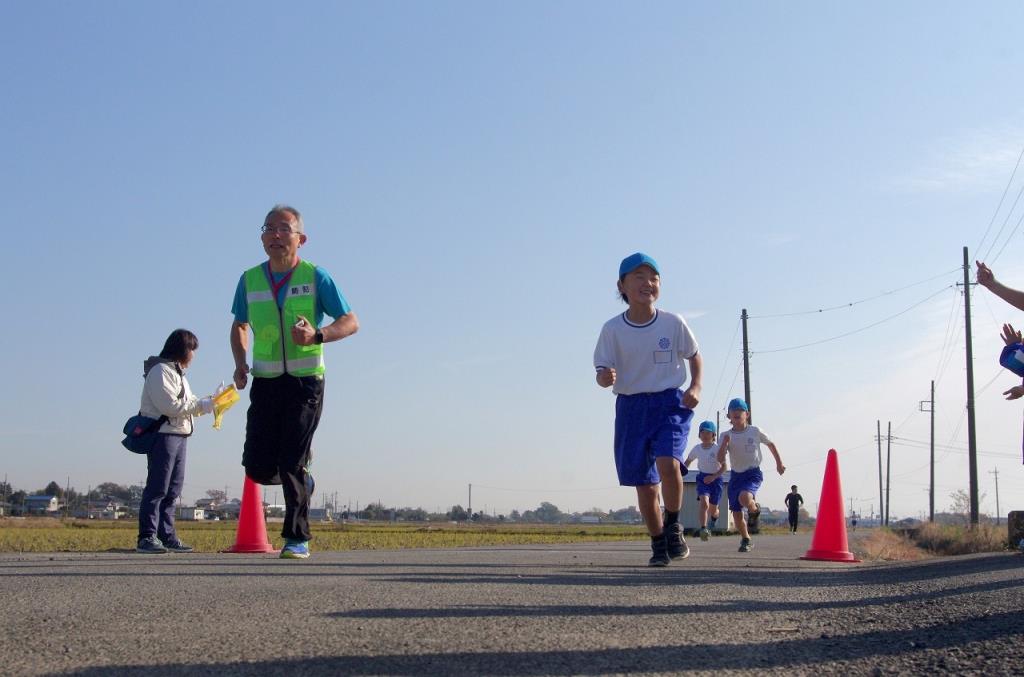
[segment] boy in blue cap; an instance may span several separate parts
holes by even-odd
[[[700,525],[699,536],[702,541],[708,541],[710,533],[708,529],[709,519],[713,526],[719,515],[719,505],[722,493],[722,475],[725,469],[724,464],[718,460],[718,446],[715,442],[717,427],[714,422],[707,420],[700,424],[698,432],[700,442],[691,449],[683,465],[687,469],[695,459],[698,463],[698,472],[695,483],[699,504],[699,517]]]
[[[743,398],[733,398],[728,405],[728,416],[733,428],[721,434],[719,443],[718,460],[724,464],[727,452],[732,469],[728,491],[729,507],[741,536],[740,552],[749,552],[753,547],[750,533],[758,533],[758,523],[760,515],[760,507],[756,501],[756,493],[763,481],[763,475],[759,467],[762,459],[760,448],[761,444],[767,445],[775,459],[777,472],[781,475],[786,471],[776,446],[763,431],[749,423],[749,407]],[[743,508],[747,508],[749,527],[743,516]]]
[[[640,511],[651,538],[652,555],[649,566],[666,567],[672,559],[683,559],[689,554],[678,519],[682,504],[683,486],[681,464],[694,408],[698,405],[701,386],[702,360],[696,340],[682,316],[657,310],[655,305],[660,293],[660,270],[653,258],[638,252],[625,258],[619,266],[618,293],[629,308],[603,325],[594,354],[597,384],[604,388],[611,387],[616,395],[614,454],[620,486],[635,486]],[[665,506],[664,519],[659,506],[659,483]],[[687,363],[690,371],[690,387],[682,390],[687,378]]]

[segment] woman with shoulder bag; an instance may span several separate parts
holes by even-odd
[[[185,329],[176,329],[167,339],[159,356],[152,356],[143,362],[145,383],[141,399],[140,414],[154,418],[165,416],[167,420],[160,426],[153,448],[148,454],[148,474],[139,510],[139,531],[136,551],[142,553],[190,552],[193,548],[181,542],[175,531],[174,505],[181,493],[184,482],[187,441],[193,430],[193,416],[212,413],[214,408],[212,397],[198,398],[194,396],[184,375],[184,371],[190,364],[198,347],[198,339],[192,332]]]

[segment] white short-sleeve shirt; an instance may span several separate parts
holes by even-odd
[[[733,472],[742,472],[755,467],[759,467],[762,461],[761,444],[767,444],[771,442],[770,438],[756,426],[750,425],[741,432],[730,430],[722,432],[719,437],[719,445],[726,434],[730,437],[728,448],[728,458]]]
[[[613,386],[613,393],[625,395],[658,392],[683,386],[687,377],[686,360],[693,357],[698,351],[698,344],[684,318],[677,314],[656,310],[654,319],[642,326],[629,322],[624,312],[606,322],[602,328],[594,354],[594,368],[615,368],[617,380]]]
[[[702,443],[694,446],[690,451],[685,461],[687,464],[693,459],[697,459],[697,468],[700,473],[711,474],[718,472],[720,465],[717,459],[719,448],[719,444],[712,444],[706,449]]]

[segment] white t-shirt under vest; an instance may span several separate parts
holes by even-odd
[[[594,354],[594,368],[615,368],[617,380],[613,386],[613,393],[627,395],[658,392],[683,386],[687,379],[686,361],[697,353],[699,345],[683,317],[677,314],[656,310],[654,319],[643,325],[633,324],[626,319],[626,313],[620,314],[605,323],[601,331]]]

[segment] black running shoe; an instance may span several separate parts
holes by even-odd
[[[751,534],[755,534],[759,533],[759,518],[761,514],[761,510],[759,506],[756,511],[748,513],[748,529]]]
[[[651,543],[652,553],[649,563],[649,567],[664,567],[668,566],[671,560],[668,550],[668,541],[664,533],[660,536],[652,539]]]
[[[683,531],[682,527],[678,522],[664,529],[664,535],[667,540],[667,548],[670,559],[685,559],[689,554],[689,549],[683,537]]]

